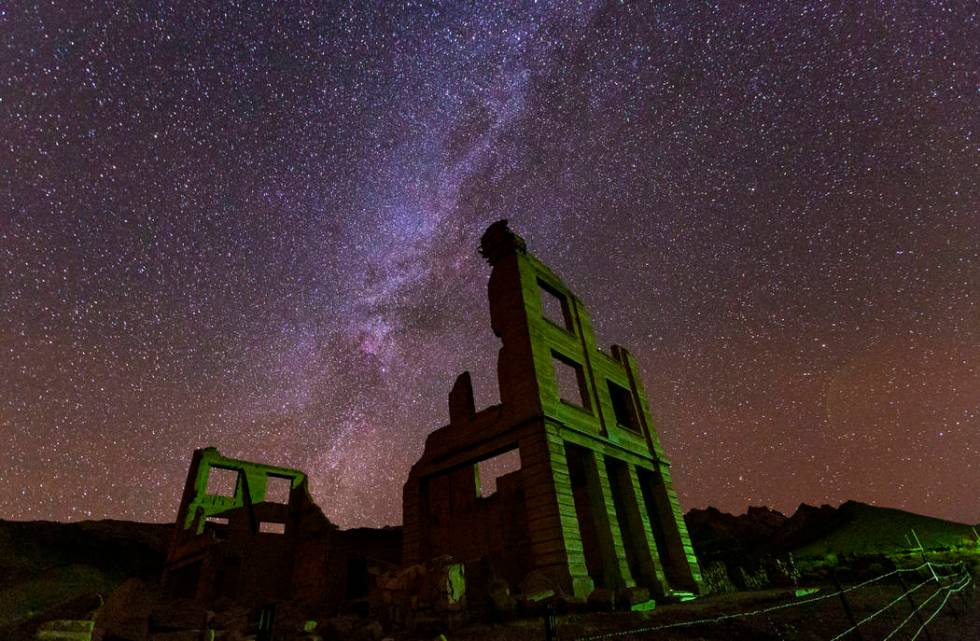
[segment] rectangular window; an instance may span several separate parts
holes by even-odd
[[[217,467],[209,467],[207,483],[207,494],[211,496],[228,497],[234,497],[236,494],[239,471]]]
[[[503,453],[492,458],[477,462],[477,489],[479,497],[489,497],[498,491],[497,481],[501,477],[521,469],[521,461],[518,448]]]
[[[565,402],[586,409],[590,408],[583,369],[580,364],[556,352],[552,352],[555,377],[559,399]]]
[[[571,330],[573,326],[568,301],[565,295],[539,279],[538,282],[543,317],[559,326],[568,330]]]
[[[259,533],[285,534],[285,523],[267,522],[259,522]]]
[[[288,504],[290,495],[291,485],[291,478],[272,475],[266,476],[266,489],[264,501],[269,502],[283,504]]]
[[[639,424],[636,414],[636,409],[631,392],[615,383],[611,381],[607,381],[611,399],[617,423],[621,426],[629,430],[636,432],[640,432]]]

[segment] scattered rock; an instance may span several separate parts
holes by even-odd
[[[617,592],[617,604],[627,609],[631,609],[635,604],[646,602],[650,600],[650,593],[648,588],[637,586],[622,588]]]
[[[155,595],[149,586],[139,579],[129,579],[122,584],[111,593],[96,619],[96,625],[104,637],[128,641],[145,641],[149,635],[149,616],[155,600]]]
[[[198,629],[190,629],[186,630],[154,633],[152,637],[152,641],[201,641],[202,637],[202,631]]]
[[[505,581],[496,579],[490,583],[489,596],[493,610],[496,614],[507,616],[513,614],[516,609],[516,599],[511,595],[509,587]]]
[[[534,570],[526,575],[521,584],[521,590],[523,598],[526,603],[535,603],[544,601],[553,598],[557,593],[555,583],[549,576],[538,570]]]
[[[206,627],[210,617],[209,611],[199,602],[189,599],[177,599],[154,605],[150,614],[150,625],[156,629],[184,630],[189,629],[202,629]]]
[[[451,556],[442,556],[431,560],[424,564],[413,565],[403,569],[390,571],[377,578],[378,594],[372,601],[379,602],[386,620],[404,623],[407,616],[423,618],[433,615],[460,613],[466,609],[466,582],[463,564],[456,562]]]
[[[654,610],[656,607],[656,600],[650,599],[645,601],[637,603],[631,605],[629,609],[634,612],[645,612]]]
[[[227,603],[216,604],[216,609],[212,622],[213,627],[224,632],[227,638],[238,637],[244,637],[249,627],[251,611],[246,607],[229,602]]]
[[[385,633],[382,626],[378,621],[365,619],[352,615],[343,615],[327,620],[325,638],[332,641],[380,641]]]
[[[614,591],[606,588],[596,588],[589,595],[587,602],[590,607],[604,611],[610,611],[614,610],[616,593]]]

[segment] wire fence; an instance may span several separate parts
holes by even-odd
[[[945,563],[926,561],[916,567],[896,569],[845,588],[840,586],[834,591],[814,597],[796,600],[767,607],[677,622],[574,636],[560,636],[556,618],[552,615],[546,622],[546,641],[602,641],[616,639],[651,639],[656,632],[699,626],[710,626],[742,619],[750,619],[782,610],[800,608],[830,599],[840,599],[850,625],[827,641],[864,639],[861,632],[867,630],[868,624],[905,601],[911,611],[879,641],[891,641],[903,630],[910,630],[918,624],[908,641],[914,641],[927,632],[928,626],[947,606],[954,595],[959,595],[966,607],[967,603],[963,595],[967,588],[973,589],[974,579],[965,562]],[[889,579],[897,580],[902,589],[899,595],[858,620],[852,611],[847,598]],[[904,575],[921,576],[922,570],[926,570],[924,580],[915,579],[911,588],[906,585]],[[921,592],[927,596],[916,604],[915,597]]]

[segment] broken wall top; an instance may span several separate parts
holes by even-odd
[[[620,448],[665,462],[635,359],[626,349],[614,345],[608,353],[597,347],[589,313],[583,303],[551,269],[527,251],[525,240],[508,228],[506,220],[491,224],[481,239],[480,252],[493,267],[488,287],[492,329],[502,342],[497,365],[501,404],[475,413],[468,373],[460,376],[450,396],[451,427],[477,429],[483,434],[537,417],[548,417],[583,435],[608,442]]]

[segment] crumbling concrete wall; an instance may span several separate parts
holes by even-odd
[[[214,447],[195,451],[189,470],[164,573],[163,584],[169,594],[209,603],[224,597],[251,608],[284,601],[304,603],[322,613],[335,612],[340,603],[366,598],[371,588],[371,569],[376,575],[400,562],[400,532],[395,530],[364,533],[339,531],[323,514],[309,494],[306,475],[302,471],[223,457]]]
[[[411,565],[386,572],[379,577],[376,591],[373,596],[372,611],[387,623],[400,626],[413,627],[428,621],[438,621],[448,623],[461,622],[467,606],[467,583],[464,565],[454,561],[452,557],[441,556],[422,564]]]
[[[321,601],[329,590],[321,573],[311,569],[326,567],[330,535],[336,529],[323,515],[308,493],[306,477],[301,471],[226,458],[212,447],[195,451],[190,467],[164,574],[164,587],[173,594],[208,601],[224,596],[243,603],[260,603],[291,596]],[[274,496],[270,486],[279,486]]]
[[[471,600],[479,582],[505,579],[514,591],[520,591],[519,574],[548,577],[559,591],[574,599],[586,599],[596,588],[619,593],[642,587],[661,597],[698,591],[701,578],[670,477],[669,464],[660,445],[634,358],[624,349],[614,345],[610,354],[597,349],[587,309],[550,269],[527,252],[525,242],[501,221],[491,226],[481,240],[481,251],[493,267],[488,287],[492,329],[502,342],[497,365],[501,404],[476,412],[468,373],[458,378],[449,397],[450,424],[431,434],[403,489],[405,563],[418,563],[446,554],[465,562]],[[484,498],[477,492],[476,465],[511,449],[520,452],[521,470],[501,479],[497,494]]]

